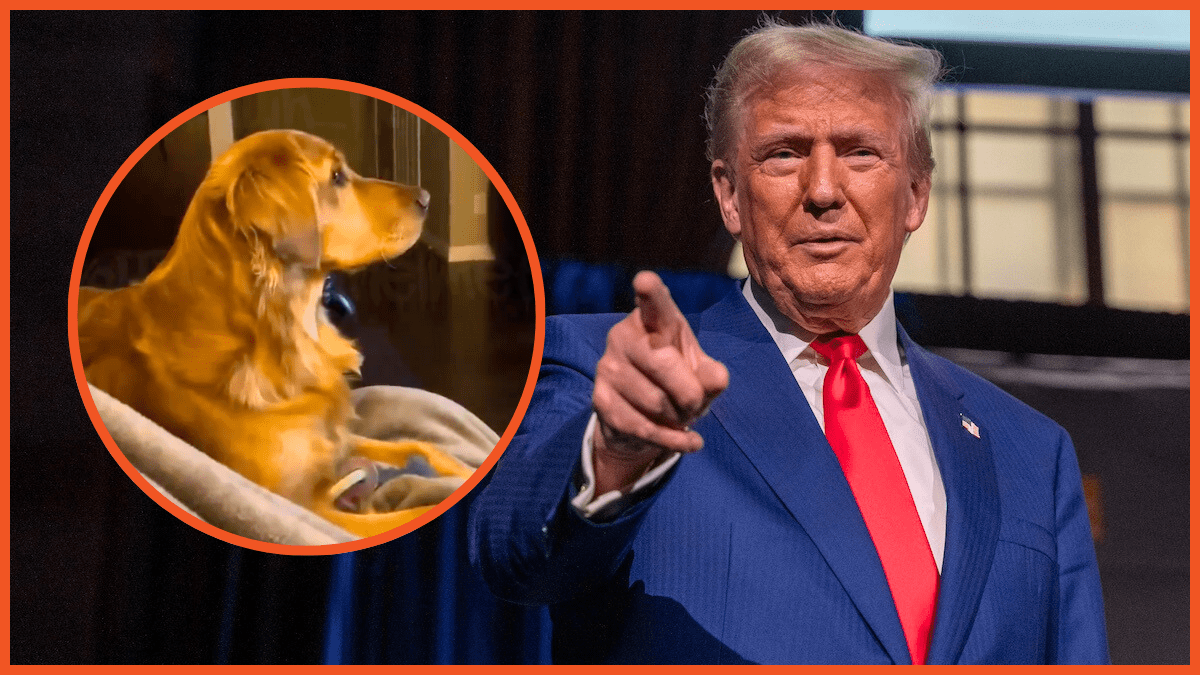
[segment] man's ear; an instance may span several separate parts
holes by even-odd
[[[736,181],[731,167],[723,160],[718,159],[713,161],[710,171],[714,194],[716,199],[726,228],[735,239],[739,239],[741,231],[740,216],[738,209],[736,191]]]
[[[929,204],[931,189],[931,176],[915,179],[910,186],[914,199],[905,223],[905,228],[907,235],[915,232],[923,222],[926,216]]]

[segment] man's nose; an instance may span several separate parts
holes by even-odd
[[[839,207],[843,199],[841,186],[840,169],[835,152],[831,147],[817,146],[811,153],[807,162],[806,208],[821,212]]]

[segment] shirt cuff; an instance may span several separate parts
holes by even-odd
[[[593,463],[593,450],[592,439],[598,424],[598,417],[593,413],[586,428],[583,440],[581,459],[581,474],[578,494],[570,502],[573,508],[584,518],[594,521],[611,520],[627,507],[638,501],[654,488],[681,457],[682,453],[674,453],[637,480],[627,492],[613,490],[599,496],[595,495],[595,475]]]

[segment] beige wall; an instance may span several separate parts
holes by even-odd
[[[257,131],[280,128],[298,129],[321,136],[342,150],[351,166],[363,176],[379,177],[379,163],[375,149],[375,99],[344,91],[323,89],[284,89],[259,93],[232,101],[234,137],[239,139]]]
[[[454,262],[469,260],[491,260],[494,256],[488,244],[487,215],[487,192],[489,184],[488,178],[470,156],[456,144],[451,143],[449,155],[450,197],[450,211],[451,223],[449,261]]]
[[[431,125],[418,120],[419,138],[419,184],[431,193],[431,204],[426,221],[422,239],[445,259],[450,239],[451,213],[450,190],[450,163],[449,154],[451,144],[447,136]],[[418,176],[412,176],[414,183]]]

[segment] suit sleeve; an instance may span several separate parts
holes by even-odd
[[[1108,664],[1109,660],[1102,594],[1097,563],[1075,450],[1067,434],[1062,432],[1055,485],[1058,564],[1058,591],[1053,623],[1051,653],[1059,664]]]
[[[655,493],[625,510],[614,520],[598,524],[582,518],[568,502],[575,494],[574,479],[579,469],[581,442],[591,414],[591,397],[596,362],[602,353],[608,329],[619,317],[552,317],[547,320],[544,354],[538,382],[521,427],[497,464],[490,481],[473,504],[469,521],[469,556],[494,594],[508,600],[528,604],[552,604],[569,600],[601,586],[615,574],[626,554]]]

